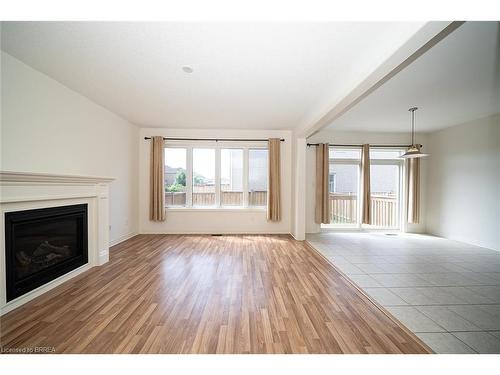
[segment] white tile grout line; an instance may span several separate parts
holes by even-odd
[[[486,333],[492,337],[496,339],[499,339],[493,335],[492,335],[488,332],[497,332],[497,330],[490,330],[488,331],[457,331],[455,332],[466,333],[474,333],[479,332]],[[450,332],[452,335],[460,341],[464,343],[465,345],[469,347],[477,353],[480,354],[480,353],[471,347],[467,344],[461,339],[452,332]]]
[[[477,354],[481,354],[466,343],[458,337],[456,336],[451,332],[418,332],[418,334],[424,334],[443,333],[447,333],[451,334],[454,338],[458,340],[468,348]],[[462,332],[478,332],[476,331],[459,331]],[[438,352],[437,354],[439,354]]]

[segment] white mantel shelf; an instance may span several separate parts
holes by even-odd
[[[76,184],[90,184],[109,183],[115,179],[111,177],[76,175],[54,174],[45,173],[27,172],[0,171],[0,182],[23,182],[46,183],[63,184],[67,183]]]
[[[92,267],[104,264],[109,261],[109,184],[115,179],[110,177],[56,174],[16,171],[0,171],[0,290],[0,315],[8,312],[61,284]],[[50,282],[7,303],[6,294],[5,234],[4,219],[7,212],[63,206],[75,204],[88,204],[88,263]]]

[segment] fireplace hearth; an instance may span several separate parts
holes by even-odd
[[[87,263],[88,259],[88,241],[87,237],[88,225],[88,211],[87,204],[74,205],[10,212],[5,213],[6,288],[8,302],[75,269]]]

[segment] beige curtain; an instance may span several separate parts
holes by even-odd
[[[316,148],[316,177],[315,222],[319,224],[329,224],[330,222],[329,186],[329,143],[319,143]]]
[[[420,158],[410,158],[407,165],[408,167],[408,195],[407,204],[408,202],[407,211],[408,215],[407,219],[408,223],[412,223],[416,224],[419,223],[420,215]]]
[[[361,206],[362,224],[371,224],[371,201],[370,178],[370,150],[369,144],[364,144],[362,148],[361,165],[361,187],[362,191],[361,202]]]
[[[155,221],[165,221],[165,206],[164,177],[164,141],[162,136],[153,136],[151,139],[150,174],[150,220]]]
[[[280,164],[281,166],[280,150],[281,142],[279,138],[271,138],[269,141],[269,163],[268,167],[269,185],[268,197],[267,220],[278,222],[281,220],[281,181]]]

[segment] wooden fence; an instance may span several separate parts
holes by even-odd
[[[249,206],[267,206],[267,191],[251,191],[247,194],[249,194],[248,200]]]
[[[215,205],[215,193],[211,192],[193,192],[192,197],[192,202],[193,206],[211,206]],[[221,191],[221,205],[228,206],[241,206],[243,203],[243,192],[229,192]],[[186,203],[186,192],[165,192],[165,204],[168,206],[184,206]],[[267,191],[249,191],[248,202],[249,206],[267,206]]]
[[[184,192],[165,192],[165,205],[168,206],[184,206],[186,203],[186,193]]]
[[[397,198],[394,194],[374,193],[371,196],[371,217],[372,225],[378,227],[385,227],[389,228],[393,227],[397,227],[398,223],[397,210]],[[331,224],[357,224],[358,204],[357,195],[337,193],[330,193]]]

